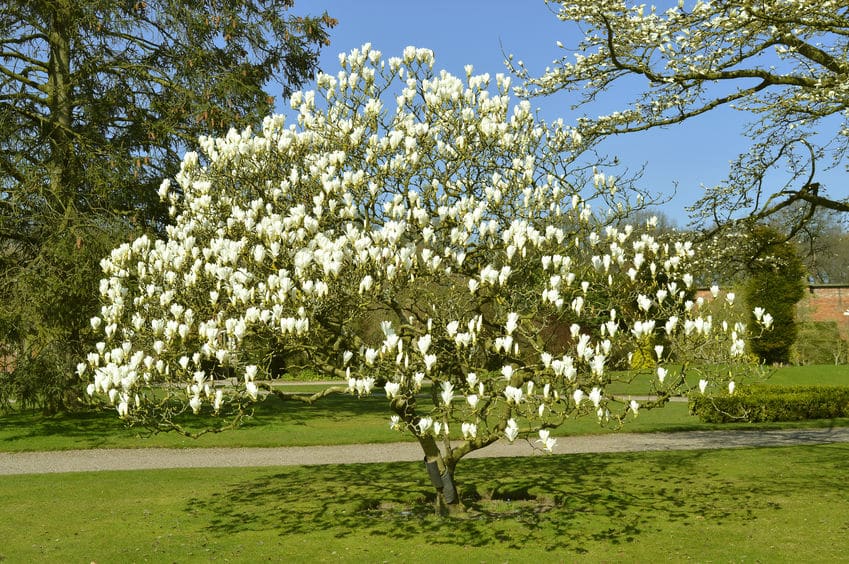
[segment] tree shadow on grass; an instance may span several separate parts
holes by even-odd
[[[803,469],[775,474],[767,468],[754,468],[767,452],[780,464],[782,449],[751,449],[747,452],[703,451],[568,455],[546,457],[468,460],[459,465],[460,494],[468,512],[445,519],[434,515],[432,490],[421,463],[335,465],[286,469],[257,479],[233,483],[221,492],[192,499],[187,509],[208,516],[207,528],[219,534],[253,530],[278,530],[282,536],[328,531],[339,537],[366,535],[389,540],[427,538],[429,543],[473,547],[491,545],[515,550],[531,544],[583,554],[590,543],[625,544],[639,541],[641,535],[665,530],[671,524],[682,527],[695,526],[707,519],[712,523],[745,526],[757,515],[780,510],[783,493],[808,487],[812,475]],[[849,452],[849,445],[832,445],[834,448],[798,447],[806,465],[826,470],[817,477],[819,487],[843,491],[842,467]],[[730,468],[725,461],[729,456],[744,456]]]
[[[72,439],[80,444],[80,448],[95,448],[103,446],[108,443],[107,438],[123,426],[114,410],[91,410],[82,412],[64,413],[49,416],[35,411],[27,411],[5,414],[0,419],[4,436],[1,441],[8,444],[42,437],[63,437]]]
[[[113,407],[93,407],[87,410],[47,416],[34,409],[0,415],[1,442],[6,446],[13,449],[15,444],[42,438],[58,437],[77,448],[98,448],[112,446],[112,440],[116,437],[140,438],[150,433],[147,429],[126,427]],[[241,427],[246,428],[272,426],[282,421],[288,424],[308,426],[311,421],[337,422],[350,421],[370,415],[386,419],[386,399],[376,396],[359,399],[349,395],[339,394],[323,398],[321,404],[309,405],[296,401],[282,401],[272,396],[257,404],[251,416],[244,420]],[[209,415],[195,415],[190,412],[175,420],[189,430],[213,426],[220,421]]]

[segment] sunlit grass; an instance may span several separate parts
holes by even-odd
[[[567,455],[511,459],[467,460],[458,467],[458,483],[468,514],[457,518],[437,518],[432,511],[433,490],[420,463],[409,463],[272,468],[202,469],[11,476],[0,477],[0,558],[12,562],[207,562],[211,561],[364,562],[539,562],[566,561],[835,562],[844,560],[849,546],[849,491],[845,487],[849,445],[832,445],[752,449]]]

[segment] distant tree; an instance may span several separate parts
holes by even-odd
[[[750,307],[753,323],[760,322],[760,313],[755,308],[760,307],[771,315],[774,321],[774,329],[749,342],[751,349],[763,361],[771,364],[788,362],[791,348],[797,338],[796,304],[805,295],[805,270],[795,245],[784,240],[782,234],[772,227],[762,226],[753,230],[751,234],[757,253],[747,266],[748,278],[744,284],[745,298]]]
[[[849,213],[849,199],[844,191],[828,192],[817,177],[822,166],[844,166],[849,140],[847,84],[849,80],[849,14],[844,3],[801,0],[681,1],[666,10],[621,0],[551,0],[559,19],[576,25],[577,39],[566,47],[569,52],[541,76],[532,76],[520,62],[512,67],[526,82],[526,95],[547,95],[563,90],[579,93],[582,104],[589,104],[605,93],[638,93],[614,111],[598,117],[580,119],[579,128],[587,143],[612,135],[674,125],[726,106],[751,114],[754,122],[746,129],[753,143],[733,164],[727,181],[711,189],[690,209],[703,228],[713,231],[741,221],[755,224],[792,205],[800,203],[805,211],[783,228],[792,235],[818,207]],[[776,186],[774,172],[783,173],[786,183]],[[819,134],[822,144],[816,144],[814,134]]]
[[[825,209],[816,211],[806,223],[797,232],[792,239],[797,247],[811,282],[818,283],[836,284],[849,282],[849,230],[849,218],[844,214]],[[793,217],[788,218],[782,213],[774,217],[770,225],[779,230],[789,223],[794,221]],[[800,212],[796,206],[792,206],[787,209],[786,214],[792,214]]]
[[[13,373],[0,376],[0,397],[18,396],[20,401],[42,403],[50,410],[63,408],[75,359],[85,347],[87,319],[97,312],[98,259],[114,244],[144,230],[162,232],[168,212],[155,194],[160,180],[178,172],[180,156],[202,133],[218,133],[257,122],[273,108],[275,98],[266,88],[276,82],[276,94],[287,95],[314,75],[320,47],[328,43],[328,29],[336,23],[326,14],[318,18],[291,16],[292,0],[151,0],[130,2],[118,0],[6,0],[0,7],[0,294],[0,341],[15,357]]]

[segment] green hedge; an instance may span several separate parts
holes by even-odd
[[[781,386],[753,385],[739,388],[733,395],[709,396],[695,396],[690,398],[689,405],[690,414],[698,416],[703,423],[793,421],[849,417],[849,388],[837,386]]]

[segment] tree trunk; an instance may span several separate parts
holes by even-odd
[[[66,228],[73,204],[73,179],[77,172],[73,169],[75,160],[73,141],[73,90],[71,66],[71,46],[72,10],[69,3],[60,1],[55,3],[47,17],[49,51],[48,70],[46,87],[50,114],[45,123],[44,137],[50,147],[50,155],[46,164],[49,176],[49,192],[55,206],[65,218],[61,227]]]
[[[436,512],[441,515],[450,515],[462,511],[462,507],[454,480],[454,472],[457,462],[449,453],[448,457],[443,456],[433,436],[417,437],[424,452],[424,462],[426,470],[437,493],[435,507]]]

